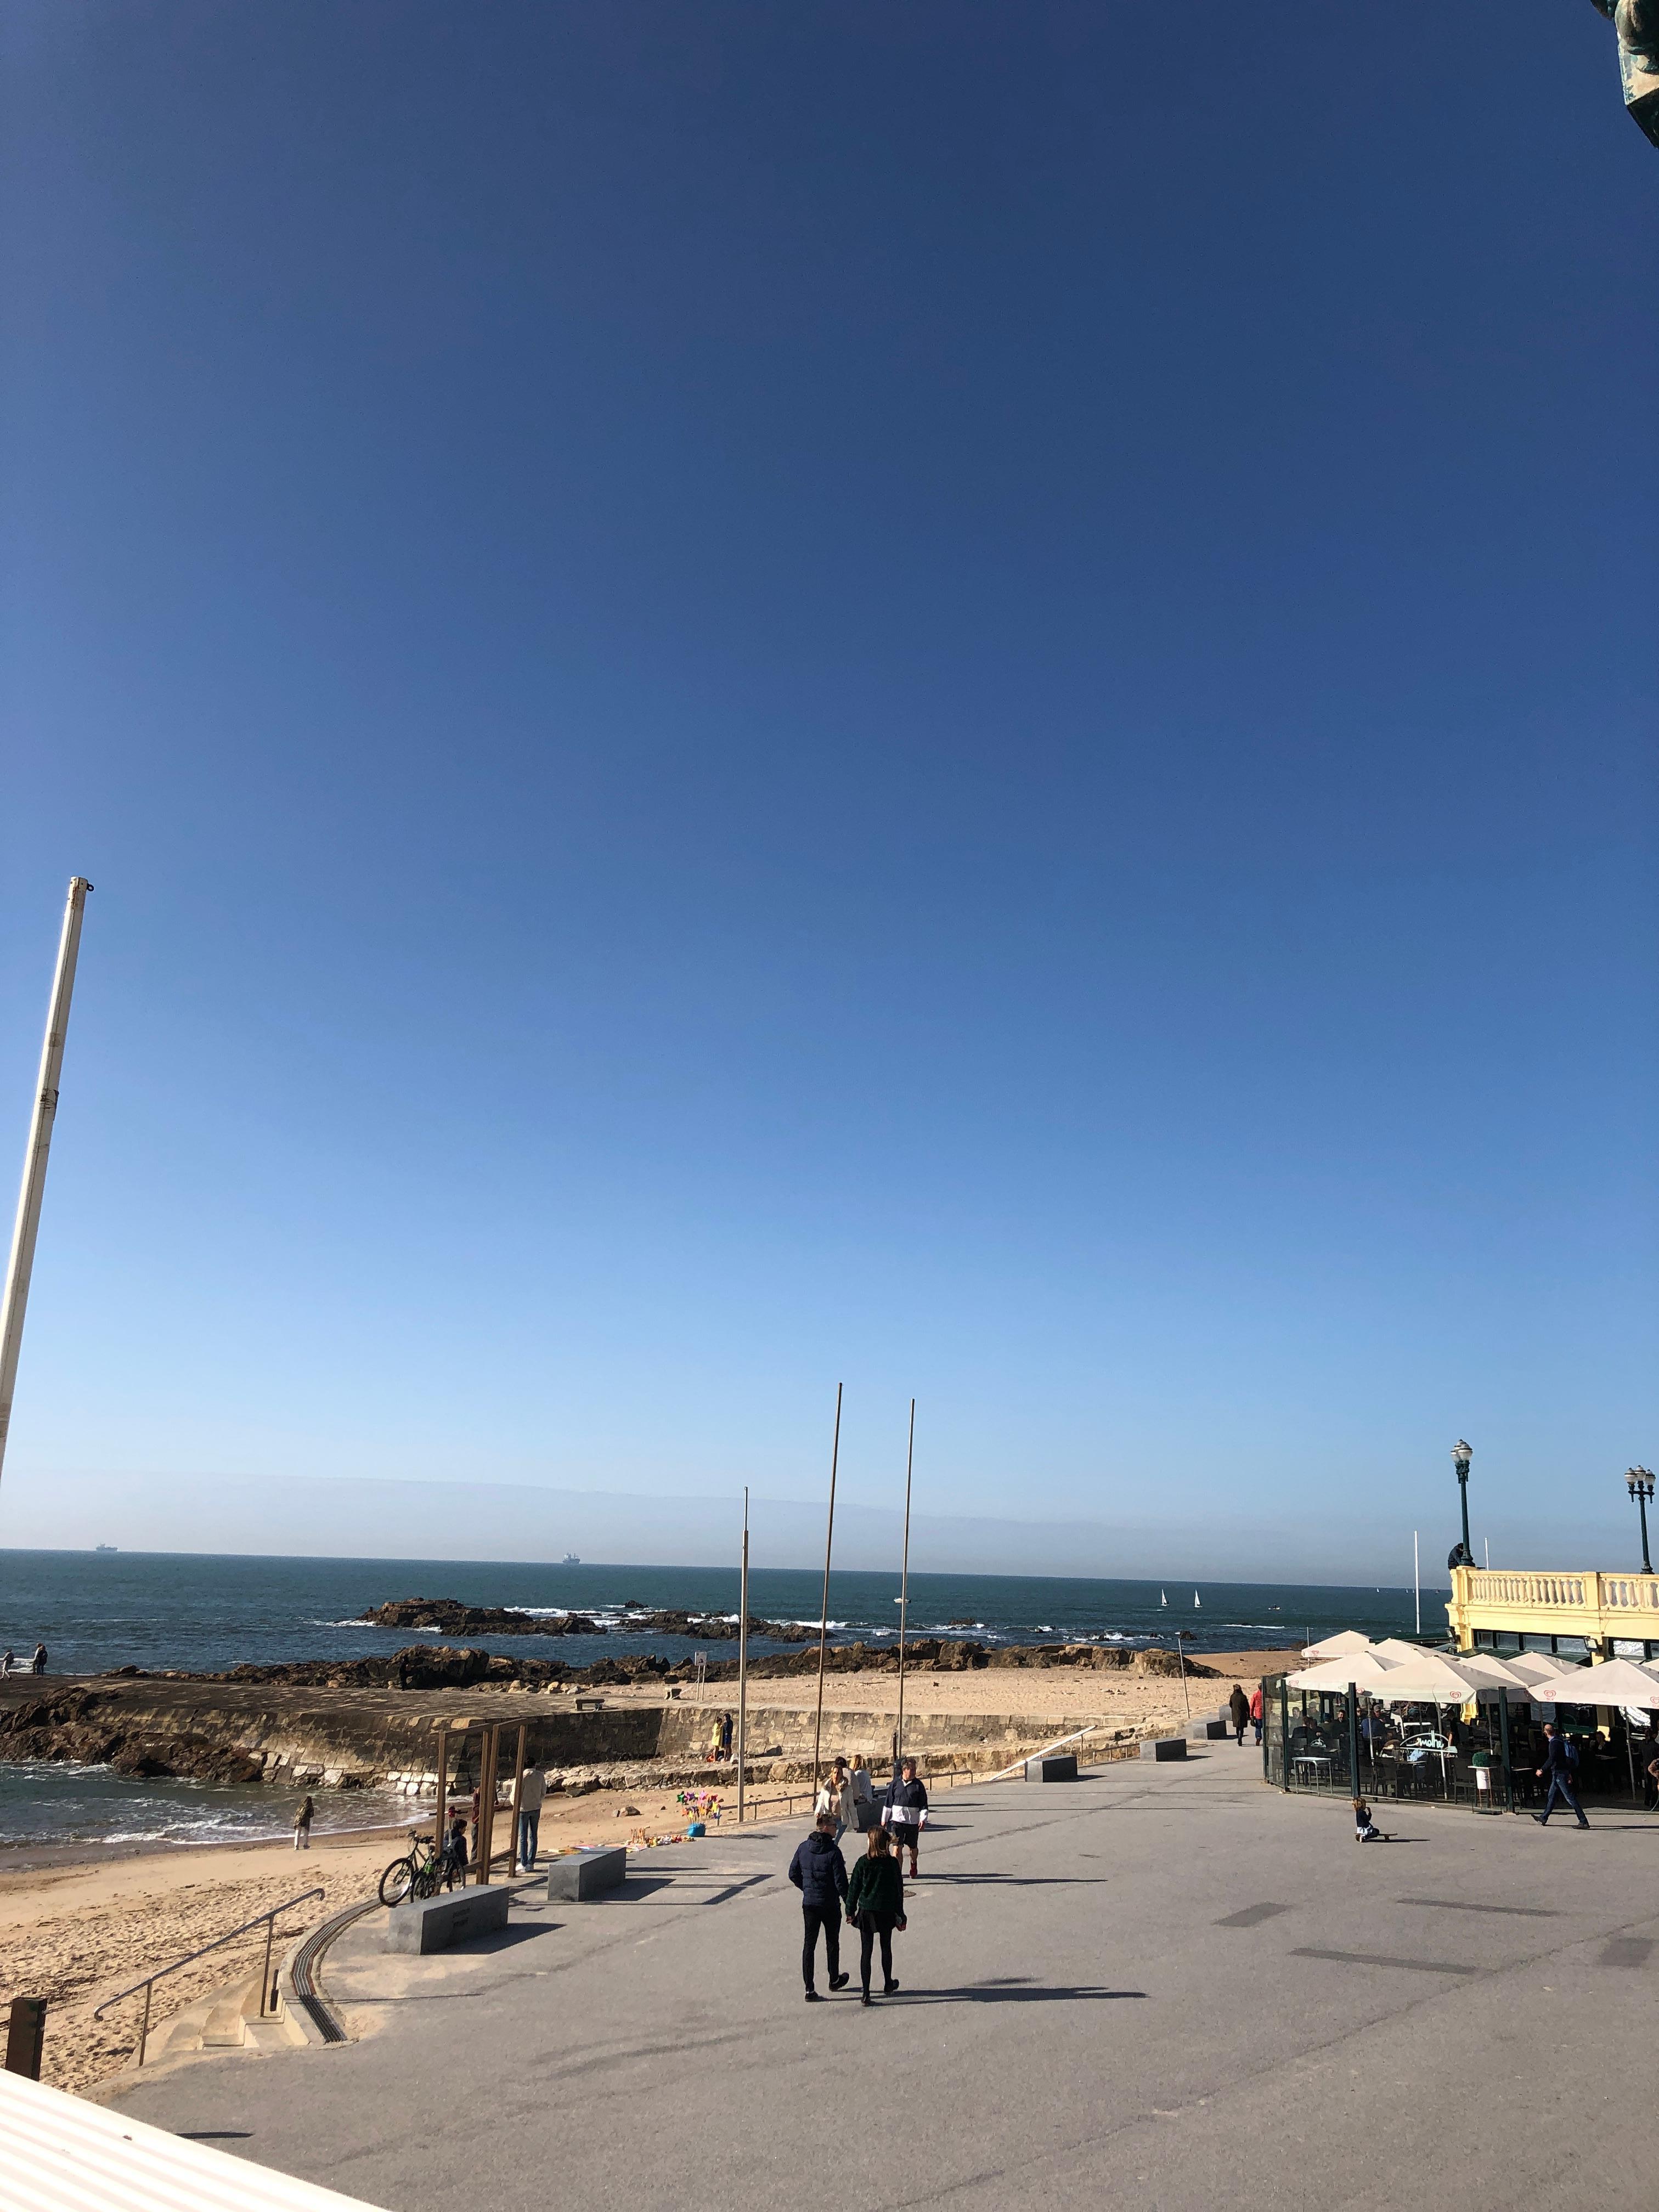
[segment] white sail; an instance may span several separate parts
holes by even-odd
[[[1166,1608],[1169,1602],[1166,1590],[1161,1589],[1161,1605]]]
[[[1199,1608],[1200,1604],[1199,1594],[1194,1589],[1194,1608]]]

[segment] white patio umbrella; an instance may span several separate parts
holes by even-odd
[[[1474,1698],[1480,1688],[1494,1686],[1492,1680],[1474,1672],[1464,1672],[1461,1663],[1443,1654],[1419,1650],[1389,1666],[1381,1694],[1387,1702],[1421,1702],[1460,1706]]]
[[[1340,1632],[1304,1648],[1303,1656],[1311,1662],[1336,1656],[1368,1651],[1373,1649],[1369,1638],[1358,1631]]]
[[[1286,1676],[1289,1688],[1344,1693],[1351,1685],[1376,1697],[1382,1693],[1382,1686],[1403,1670],[1367,1649],[1326,1660]]]
[[[1510,1656],[1504,1663],[1523,1680],[1537,1684],[1541,1696],[1545,1686],[1566,1673],[1576,1671],[1569,1662],[1565,1662],[1552,1655],[1541,1652],[1528,1651]]]
[[[1594,1706],[1629,1707],[1659,1711],[1659,1676],[1629,1659],[1613,1658],[1584,1668],[1564,1668],[1547,1684],[1540,1683],[1534,1693],[1543,1701]]]

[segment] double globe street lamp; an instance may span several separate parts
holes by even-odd
[[[1650,1574],[1654,1571],[1650,1563],[1646,1509],[1655,1494],[1655,1477],[1653,1472],[1640,1466],[1629,1468],[1626,1477],[1629,1496],[1638,1505],[1640,1516],[1642,1553],[1642,1572]]]

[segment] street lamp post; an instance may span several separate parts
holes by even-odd
[[[1646,1512],[1646,1506],[1655,1495],[1655,1477],[1653,1473],[1644,1467],[1634,1467],[1627,1471],[1626,1480],[1629,1495],[1638,1504],[1640,1516],[1642,1553],[1642,1571],[1645,1575],[1653,1573],[1650,1559]]]
[[[1460,1440],[1452,1449],[1455,1473],[1459,1485],[1462,1533],[1461,1544],[1455,1547],[1449,1559],[1449,1568],[1474,1565],[1470,1540],[1468,1500],[1468,1486],[1473,1450],[1466,1441]]]

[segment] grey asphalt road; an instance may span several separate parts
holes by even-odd
[[[1287,1799],[1261,1786],[1257,1755],[1224,1744],[1182,1765],[1113,1765],[1071,1785],[999,1784],[942,1796],[897,1955],[901,1995],[866,2010],[851,1996],[807,2007],[799,1982],[799,1904],[783,1876],[799,1829],[720,1835],[644,1860],[623,1897],[583,1906],[515,1905],[508,1931],[474,1953],[410,1960],[380,1953],[371,1914],[332,1953],[326,1979],[360,2039],[334,2050],[202,2060],[127,2094],[124,2110],[401,2212],[454,2203],[672,2212],[701,2203],[762,2212],[850,2197],[877,2206],[1023,2212],[1101,2192],[1128,2208],[1361,2208],[1431,2201],[1504,2208],[1534,2193],[1647,2212],[1659,2198],[1659,2149],[1647,2117],[1659,2022],[1658,1820],[1611,1814],[1586,1835],[1565,1823],[1431,1811],[1390,1815],[1395,1842],[1358,1847],[1346,1806]]]

